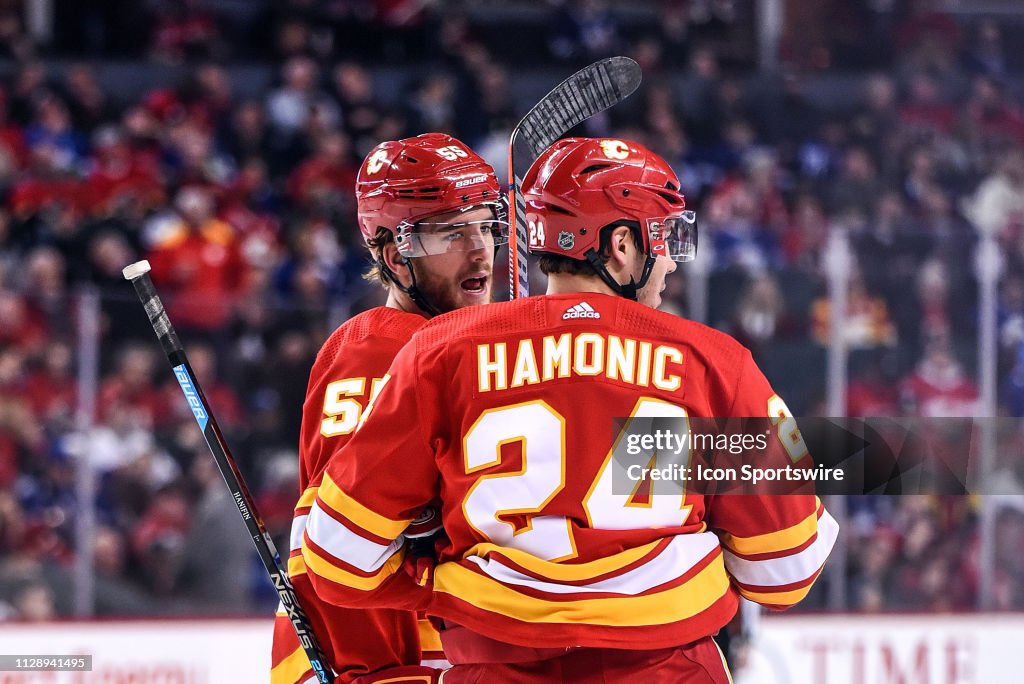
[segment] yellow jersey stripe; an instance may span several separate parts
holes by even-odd
[[[301,508],[307,508],[312,506],[320,487],[314,486],[307,488],[301,495],[295,507],[296,509]]]
[[[747,537],[740,537],[728,534],[722,534],[721,538],[724,545],[734,552],[743,555],[751,555],[783,551],[801,546],[807,542],[817,531],[817,510],[820,506],[820,501],[816,498],[815,511],[797,524],[787,528],[769,533]]]
[[[323,504],[353,523],[358,527],[380,538],[391,540],[396,539],[410,523],[412,519],[402,520],[392,520],[369,509],[343,492],[327,473],[324,473],[323,482],[319,488],[318,497]]]
[[[463,557],[475,556],[486,559],[490,553],[499,553],[524,569],[548,580],[566,582],[582,581],[614,572],[628,566],[649,554],[663,540],[659,540],[649,544],[620,552],[611,556],[580,564],[568,564],[546,561],[521,550],[488,543],[480,543],[470,548]]]
[[[398,551],[387,560],[378,571],[371,575],[367,576],[358,575],[347,571],[335,565],[320,556],[307,545],[303,545],[301,556],[305,563],[307,571],[335,583],[351,588],[364,591],[370,591],[377,588],[400,568],[404,558],[404,549]],[[290,560],[289,565],[289,573],[292,565]]]
[[[270,675],[270,684],[294,684],[300,681],[303,675],[307,672],[311,670],[309,659],[302,647],[299,646],[278,664],[272,668]]]
[[[307,571],[305,563],[301,555],[294,556],[290,556],[288,560],[287,567],[289,577],[295,577],[306,573]]]
[[[437,567],[433,586],[436,592],[449,594],[480,609],[526,622],[552,624],[582,624],[608,626],[637,627],[674,623],[697,615],[706,610],[728,591],[730,584],[724,568],[722,555],[717,555],[710,564],[688,581],[676,587],[650,595],[553,601],[523,594],[495,580],[455,563],[446,563]]]
[[[432,651],[441,652],[443,651],[441,639],[439,633],[429,621],[425,619],[419,619],[417,623],[421,651]]]
[[[813,583],[811,583],[804,587],[799,589],[776,593],[770,592],[758,592],[747,590],[741,587],[737,587],[743,597],[760,604],[789,606],[797,603],[803,599],[809,591]]]

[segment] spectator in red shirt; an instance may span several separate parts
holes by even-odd
[[[892,373],[895,359],[892,355],[881,354],[871,357],[856,378],[851,379],[847,393],[847,408],[846,415],[853,417],[886,417],[899,415],[899,398],[897,378]]]
[[[957,71],[958,61],[958,51],[961,38],[960,27],[950,14],[939,11],[941,4],[933,0],[913,0],[906,4],[906,17],[895,29],[893,34],[896,50],[903,68],[910,70],[923,70],[946,77],[954,76]]]
[[[278,212],[274,211],[274,192],[264,160],[258,157],[249,157],[244,163],[234,181],[225,194],[219,214],[236,232],[243,257],[249,265],[260,268],[270,268],[282,259],[281,227]]]
[[[67,287],[67,265],[66,260],[59,250],[46,244],[34,248],[26,254],[24,260],[24,279],[22,285],[25,301],[33,316],[42,322],[51,337],[60,336],[67,337],[75,334],[74,326],[75,318],[73,310],[75,300],[71,297]]]
[[[69,430],[73,424],[75,408],[77,404],[77,383],[72,366],[72,350],[67,342],[55,340],[48,343],[44,351],[40,367],[29,373],[25,386],[25,395],[36,417],[49,426]]]
[[[99,393],[99,416],[102,421],[110,422],[116,414],[119,420],[128,417],[133,425],[150,428],[159,423],[167,420],[167,404],[162,394],[154,385],[155,358],[151,346],[127,345],[120,350],[114,374],[103,380]]]
[[[231,226],[215,217],[213,199],[208,189],[189,187],[180,191],[175,201],[178,217],[148,254],[152,267],[153,280],[161,290],[162,297],[176,326],[183,331],[195,331],[200,334],[212,335],[222,330],[229,317],[239,285],[244,280],[243,267],[235,233]]]
[[[8,96],[4,89],[0,87],[0,155],[8,157],[8,163],[14,168],[23,168],[27,160],[27,150],[22,129],[8,120]]]
[[[0,289],[0,345],[9,344],[31,353],[40,349],[46,341],[49,333],[45,324],[41,317],[29,307],[25,299],[14,292]]]
[[[133,198],[140,200],[143,208],[150,209],[162,204],[166,199],[161,176],[152,158],[145,154],[133,152],[123,133],[118,127],[110,126],[99,130],[94,137],[95,163],[85,183],[88,208],[96,214],[110,215],[126,202]]]
[[[188,57],[211,58],[219,49],[220,35],[214,16],[203,8],[194,0],[172,0],[156,4],[161,9],[151,38],[152,54],[158,59],[170,62],[179,62]]]
[[[19,470],[19,464],[23,467],[40,456],[45,443],[43,431],[39,422],[33,414],[29,403],[26,399],[26,354],[15,346],[5,346],[0,342],[0,491],[13,485]]]
[[[174,591],[180,566],[186,550],[185,540],[191,525],[188,500],[178,491],[171,487],[154,495],[147,510],[131,529],[129,538],[131,550],[141,567],[149,589],[159,595],[167,595]]]
[[[999,149],[1008,144],[1024,142],[1024,111],[1007,95],[1005,86],[992,76],[980,75],[974,78],[971,84],[971,94],[964,104],[962,114],[965,127],[964,136],[979,150]]]
[[[303,164],[293,173],[288,182],[288,193],[296,203],[307,206],[330,207],[349,201],[355,182],[358,167],[352,163],[349,138],[341,132],[329,132],[318,140],[315,155]]]
[[[909,100],[899,109],[899,116],[902,123],[910,129],[925,132],[934,132],[945,135],[951,132],[955,118],[954,108],[943,100],[936,80],[927,74],[921,73],[914,75],[910,84]]]
[[[230,77],[223,67],[208,63],[197,70],[193,82],[188,85],[183,94],[191,119],[209,129],[220,129],[230,118],[234,103],[234,99]]]
[[[979,396],[975,383],[966,376],[960,363],[954,355],[947,336],[937,335],[927,343],[924,355],[912,373],[903,381],[900,390],[904,410],[911,415],[926,417],[963,417],[977,415]]]
[[[24,220],[46,210],[65,208],[76,213],[79,209],[81,197],[81,182],[61,167],[60,152],[55,146],[47,144],[33,146],[29,153],[29,170],[13,187],[8,203],[16,219]]]
[[[819,269],[820,255],[826,241],[829,218],[819,197],[809,191],[796,196],[793,202],[791,221],[782,236],[781,244],[787,266],[809,273],[817,273]]]

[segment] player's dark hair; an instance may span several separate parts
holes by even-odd
[[[545,252],[538,255],[538,265],[541,271],[546,275],[557,273],[572,275],[586,275],[598,277],[598,273],[590,262],[584,259],[577,259]],[[615,226],[622,225],[629,227],[635,247],[642,250],[643,242],[639,224],[634,221],[616,221],[601,228],[598,253],[601,264],[606,264],[610,256],[610,241],[612,230]]]

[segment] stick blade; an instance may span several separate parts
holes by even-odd
[[[529,296],[528,249],[528,228],[525,216],[526,209],[521,190],[523,180],[530,167],[545,149],[580,123],[622,101],[637,89],[642,79],[641,69],[635,61],[627,57],[617,56],[598,61],[573,74],[545,95],[523,118],[512,131],[509,150],[510,214],[515,229],[510,238],[509,252],[510,294],[512,298]]]
[[[510,140],[514,175],[521,181],[532,162],[548,147],[568,131],[589,118],[624,100],[638,88],[642,79],[642,70],[635,60],[623,56],[617,56],[595,62],[572,75],[553,89],[525,115],[513,131]]]

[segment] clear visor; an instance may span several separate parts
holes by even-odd
[[[444,254],[451,252],[465,252],[487,248],[492,249],[508,242],[509,232],[508,220],[493,218],[484,220],[443,222],[420,221],[414,224],[401,224],[398,228],[396,239],[398,250],[404,257],[415,257]]]
[[[695,211],[687,210],[676,216],[648,219],[648,231],[651,247],[651,253],[656,256],[666,256],[674,261],[681,262],[691,261],[695,258],[698,236]]]

